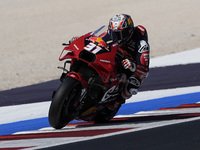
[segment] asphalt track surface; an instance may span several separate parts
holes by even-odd
[[[200,85],[200,63],[195,63],[197,64],[179,65],[171,66],[167,67],[163,67],[151,68],[149,73],[149,77],[145,80],[140,89],[140,91],[157,90],[162,89],[166,89],[182,87],[186,87]],[[60,82],[59,80],[52,80],[54,81],[50,81],[43,83],[33,85],[20,88],[18,88],[0,92],[0,106],[5,106],[23,104],[39,102],[47,101],[51,100],[52,91],[54,91],[59,86]]]
[[[84,149],[105,149],[105,150],[109,149],[122,150],[120,149],[155,150],[196,150],[200,150],[200,119],[192,121],[154,128],[133,132],[106,137],[89,140],[67,144],[62,145],[49,148],[45,149],[77,149],[75,150]],[[149,76],[145,81],[140,90],[141,91],[155,90],[164,89],[168,89],[181,87],[198,86],[200,85],[200,63],[195,63],[197,64],[179,65],[165,67],[151,68]],[[6,106],[39,102],[51,100],[51,95],[52,91],[56,89],[60,83],[59,80],[55,80],[47,82],[34,85],[0,92],[0,106]],[[166,115],[156,119],[164,120],[163,119],[170,120],[177,119],[177,116],[171,115]],[[147,120],[142,119],[138,121],[148,122],[156,118],[146,118]],[[127,122],[133,122],[139,120],[127,120]],[[200,114],[196,114],[191,117],[200,116]],[[188,118],[192,116],[187,116]]]
[[[139,131],[130,133],[123,134],[97,139],[80,142],[52,147],[50,148],[46,148],[46,150],[62,150],[66,149],[71,150],[81,150],[85,149],[92,150],[90,149],[101,150],[199,150],[200,148],[200,120],[196,120],[198,121],[194,121],[172,125],[156,128]]]

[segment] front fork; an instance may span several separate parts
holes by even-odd
[[[69,63],[71,63],[71,61],[67,61],[64,63],[64,67],[62,67],[58,66],[58,69],[62,69],[63,70],[62,74],[60,78],[60,81],[63,82],[69,72],[66,68],[66,64]]]
[[[58,69],[62,69],[63,71],[63,72],[60,78],[60,81],[63,82],[67,76],[68,76],[77,80],[81,83],[83,84],[81,85],[84,85],[87,89],[88,87],[89,80],[88,82],[87,82],[84,77],[77,72],[71,72],[66,69],[66,65],[67,63],[71,63],[71,61],[67,61],[64,63],[64,67],[60,67],[59,65]]]

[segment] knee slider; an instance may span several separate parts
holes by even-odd
[[[127,91],[132,95],[136,95],[138,91],[139,86],[140,88],[141,82],[137,77],[133,76],[131,76],[128,81],[127,87]]]

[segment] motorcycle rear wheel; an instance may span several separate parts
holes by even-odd
[[[68,77],[62,82],[62,83],[57,90],[52,100],[49,111],[48,119],[51,126],[56,129],[60,129],[67,125],[69,122],[73,120],[75,116],[73,115],[76,113],[74,107],[71,105],[73,105],[78,94],[80,92],[81,86],[80,82],[72,78]]]
[[[94,120],[95,123],[105,123],[110,121],[117,113],[121,106],[121,104],[119,107],[112,111],[110,111],[107,107],[102,110],[102,111],[97,114]]]

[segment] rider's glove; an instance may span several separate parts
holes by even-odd
[[[135,72],[136,70],[136,64],[132,62],[128,59],[124,59],[122,62],[122,64],[125,69],[129,69],[130,71]]]

